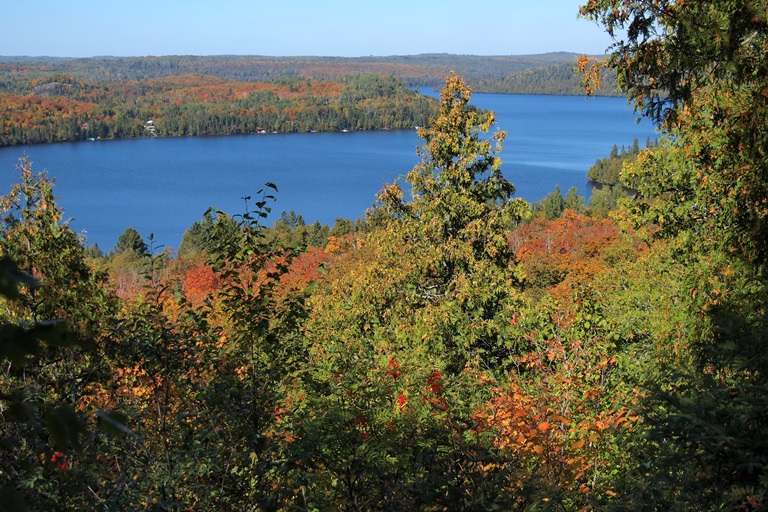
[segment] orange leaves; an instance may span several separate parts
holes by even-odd
[[[188,300],[194,304],[201,304],[207,296],[217,289],[221,284],[219,279],[210,267],[205,264],[200,264],[187,271],[184,277],[183,290]]]
[[[588,57],[585,53],[577,59],[577,69],[582,76],[580,85],[583,87],[587,96],[594,94],[601,87],[601,79],[600,72],[605,67],[605,63],[599,60],[595,57]]]
[[[488,416],[478,415],[488,426],[499,431],[496,443],[499,448],[513,451],[521,455],[526,455],[532,460],[537,460],[542,463],[553,462],[561,450],[567,431],[568,420],[559,414],[544,401],[529,394],[516,384],[512,384],[511,388],[491,402],[490,407],[491,412]]]
[[[498,448],[514,453],[516,458],[521,459],[531,473],[520,478],[542,478],[561,492],[572,492],[576,494],[584,494],[592,491],[585,475],[592,474],[600,467],[599,448],[604,439],[599,429],[607,430],[612,423],[607,417],[596,421],[580,413],[578,421],[575,404],[568,404],[567,393],[534,386],[530,391],[514,381],[509,388],[501,392],[489,405],[488,413],[478,415],[479,419],[497,432],[496,444]],[[573,411],[564,416],[561,411]]]
[[[617,363],[608,346],[601,343],[598,338],[568,339],[569,330],[562,329],[557,332],[564,338],[530,335],[531,351],[518,359],[518,372],[511,375],[512,382],[508,387],[498,390],[496,397],[487,404],[487,409],[476,414],[481,423],[496,434],[495,443],[499,449],[508,452],[523,463],[525,471],[517,478],[545,482],[553,492],[576,496],[592,493],[598,475],[605,474],[617,453],[625,453],[624,448],[616,445],[616,430],[631,428],[637,417],[616,404],[628,400],[609,386],[611,372]],[[585,305],[576,308],[572,319],[584,316]]]
[[[11,140],[11,132],[22,128],[27,135],[25,142],[51,142],[43,136],[53,132],[55,140],[69,140],[82,138],[80,131],[85,120],[92,118],[96,105],[59,96],[48,99],[33,95],[25,96],[6,94],[0,94],[0,140],[6,141]],[[82,122],[76,123],[77,129],[71,126],[70,118],[76,118]]]
[[[583,438],[576,441],[570,445],[570,449],[576,451],[581,449],[585,446],[587,442],[587,438]]]
[[[621,246],[620,228],[615,221],[606,219],[597,219],[567,211],[562,218],[551,220],[540,218],[522,226],[509,235],[508,241],[511,248],[524,266],[529,283],[538,288],[553,287],[562,282],[581,281],[586,278],[591,278],[607,268],[609,262],[605,261],[606,254],[612,260],[618,255],[629,258],[634,248]]]

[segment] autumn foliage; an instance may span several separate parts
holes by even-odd
[[[365,221],[309,230],[292,211],[271,229],[264,226],[277,190],[273,183],[254,193],[255,207],[237,215],[210,211],[190,232],[185,251],[150,254],[134,233],[126,251],[90,257],[63,220],[48,178],[22,158],[19,181],[0,202],[0,332],[2,431],[0,446],[0,499],[9,510],[762,510],[768,501],[766,428],[767,360],[765,185],[765,58],[765,12],[756,3],[589,0],[581,14],[606,25],[614,37],[626,28],[628,39],[605,65],[620,65],[618,79],[671,136],[626,162],[618,176],[635,193],[604,219],[557,207],[536,218],[502,173],[502,131],[490,134],[494,116],[471,108],[469,87],[454,73],[447,77],[436,117],[419,129],[421,161],[398,183],[384,186]],[[366,121],[345,109],[360,105],[384,116],[401,85],[384,77],[357,77],[341,83],[294,79],[264,85],[187,75],[129,82],[113,90],[67,77],[29,82],[35,97],[3,97],[10,121],[3,128],[29,135],[46,123],[49,139],[94,129],[145,129],[135,121],[149,116],[171,125],[176,112],[199,112],[173,130],[250,130],[241,117],[226,118],[227,104],[265,129],[307,129],[302,117]],[[138,117],[109,125],[102,102],[133,97]]]
[[[78,79],[68,75],[54,74],[31,81],[15,83],[16,93],[0,92],[0,146],[49,142],[136,137],[193,135],[219,135],[278,132],[285,133],[324,131],[410,128],[425,123],[434,110],[434,101],[418,94],[390,76],[374,74],[356,74],[330,81],[286,77],[274,82],[242,82],[195,73],[142,80],[103,83]]]

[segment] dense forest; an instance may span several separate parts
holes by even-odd
[[[581,60],[588,90],[595,90],[606,66],[639,109],[659,123],[661,140],[608,156],[622,162],[617,177],[600,166],[595,177],[634,192],[609,205],[584,205],[577,195],[556,190],[537,206],[514,197],[515,187],[501,173],[502,132],[487,136],[494,114],[471,109],[470,89],[456,73],[447,75],[435,116],[419,129],[421,162],[400,182],[383,186],[365,220],[306,226],[297,214],[288,211],[266,229],[277,187],[266,182],[248,212],[209,212],[188,230],[176,256],[127,228],[108,255],[86,247],[66,225],[49,178],[21,158],[18,182],[0,201],[0,359],[0,503],[5,510],[294,510],[759,511],[768,504],[768,339],[768,127],[768,13],[761,2],[681,2],[593,0],[580,13],[623,39],[607,60]]]
[[[154,136],[219,135],[265,132],[292,133],[296,132],[411,128],[424,125],[435,112],[435,103],[411,90],[416,85],[436,85],[452,69],[461,74],[477,92],[532,94],[584,94],[574,54],[556,53],[531,56],[487,57],[443,55],[368,58],[208,57],[187,56],[79,59],[49,58],[0,58],[0,146],[98,139]],[[606,85],[600,90],[616,95],[610,71],[602,71]]]
[[[269,132],[292,133],[297,132],[412,128],[426,123],[436,110],[436,102],[406,87],[393,77],[373,74],[348,76],[333,82],[287,77],[271,82],[238,82],[206,75],[186,74],[135,81],[98,83],[86,81],[67,75],[54,75],[16,83],[13,93],[0,93],[0,146],[94,139],[159,136],[212,135]]]
[[[500,80],[526,70],[563,64],[573,69],[578,55],[569,53],[549,53],[536,55],[482,56],[439,54],[427,54],[407,56],[345,58],[341,57],[277,57],[255,56],[170,56],[148,57],[98,57],[83,59],[32,57],[0,57],[0,92],[13,92],[14,84],[24,80],[44,78],[56,74],[66,74],[82,80],[97,82],[118,82],[143,80],[177,75],[198,73],[240,82],[265,82],[287,77],[298,77],[317,80],[334,81],[350,75],[379,74],[395,77],[409,86],[440,86],[445,76],[452,70],[464,78],[478,92],[491,92],[476,88],[482,80]]]
[[[567,95],[583,95],[582,75],[578,71],[573,61],[534,67],[502,77],[479,78],[472,88],[474,91],[489,93],[522,94]],[[624,96],[616,87],[614,72],[604,67],[599,71],[602,84],[598,92],[605,96]]]

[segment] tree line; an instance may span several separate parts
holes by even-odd
[[[15,83],[32,78],[43,78],[52,74],[65,74],[83,80],[103,83],[144,80],[184,74],[203,74],[240,82],[269,82],[283,78],[298,77],[329,81],[335,81],[349,75],[372,74],[393,75],[409,86],[440,86],[442,80],[449,71],[454,70],[466,79],[474,89],[484,79],[500,79],[526,70],[561,63],[573,67],[577,54],[563,53],[548,53],[537,55],[518,55],[484,56],[440,54],[376,57],[278,57],[256,56],[189,56],[73,58],[22,58],[0,57],[0,92],[14,92]]]
[[[581,82],[582,77],[573,61],[557,63],[531,68],[502,77],[491,77],[478,80],[474,89],[479,92],[491,93],[541,95],[568,95],[575,96],[584,95],[584,88]],[[601,74],[602,86],[598,93],[604,96],[625,96],[616,86],[614,73],[608,69],[602,69]]]

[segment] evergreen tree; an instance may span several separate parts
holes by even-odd
[[[585,209],[584,202],[584,197],[578,195],[578,189],[575,187],[571,187],[567,192],[564,201],[564,209],[569,209],[573,211],[578,213],[582,213]]]
[[[148,255],[148,247],[138,232],[134,228],[129,227],[119,236],[113,252],[117,254],[128,252],[131,253],[140,258]]]
[[[552,220],[560,217],[563,213],[565,202],[563,198],[558,185],[556,185],[555,190],[546,196],[543,201],[542,208],[544,214],[547,219]]]
[[[307,232],[307,247],[325,247],[328,242],[329,230],[327,225],[321,225],[317,220],[309,226]]]
[[[335,237],[340,237],[353,234],[355,233],[355,226],[354,221],[340,217],[336,217],[335,221],[328,234]]]
[[[507,473],[503,463],[488,471],[475,461],[498,461],[489,437],[481,435],[474,413],[476,405],[489,398],[487,386],[477,385],[477,372],[506,373],[517,349],[505,336],[518,300],[522,273],[506,239],[510,228],[529,215],[528,203],[510,198],[515,188],[502,176],[497,152],[504,134],[496,132],[490,140],[482,135],[493,125],[493,114],[480,114],[469,106],[470,91],[456,75],[451,73],[441,94],[440,116],[418,132],[425,144],[418,150],[423,159],[406,177],[413,194],[408,202],[397,184],[386,186],[378,196],[376,227],[356,250],[347,253],[331,266],[322,286],[313,295],[307,330],[311,364],[302,380],[303,404],[299,404],[295,423],[301,440],[293,446],[305,466],[313,469],[306,475],[313,508],[326,509],[345,503],[369,509],[418,509],[424,506],[455,509],[510,508],[511,494],[497,492]],[[465,466],[454,461],[472,459]]]

